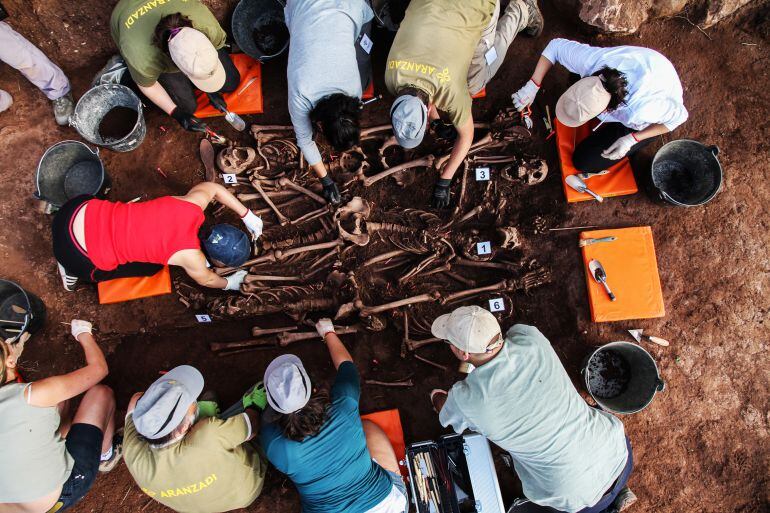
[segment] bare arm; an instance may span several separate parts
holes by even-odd
[[[473,143],[474,132],[473,119],[470,115],[468,119],[462,126],[457,127],[458,135],[449,158],[441,172],[440,177],[444,179],[451,179],[466,157],[469,150]]]
[[[637,141],[641,141],[645,139],[653,137],[667,133],[671,132],[665,125],[661,124],[653,124],[642,130],[634,133],[634,136]]]
[[[352,356],[335,332],[329,332],[323,337],[329,351],[330,356],[335,367],[335,370],[339,368],[341,364],[347,361],[353,362]]]
[[[126,415],[127,416],[133,412],[139,399],[140,399],[143,394],[143,392],[139,392],[139,393],[134,394],[130,400],[129,404],[127,408]]]
[[[138,86],[141,92],[157,106],[166,113],[170,115],[171,113],[177,106],[164,88],[159,82],[155,82],[154,84],[148,87]]]
[[[228,283],[226,278],[220,276],[207,267],[205,255],[199,250],[188,249],[176,252],[167,262],[172,265],[181,266],[190,277],[200,285],[211,288],[224,289]]]
[[[553,66],[553,63],[544,56],[541,55],[531,78],[534,83],[539,86],[541,85],[545,77],[550,70]]]
[[[211,182],[203,182],[196,185],[184,196],[179,198],[185,201],[198,205],[202,210],[206,209],[212,200],[216,200],[236,213],[239,217],[243,217],[248,213],[249,209],[241,202],[226,188],[219,184]]]
[[[319,162],[310,166],[313,170],[318,178],[321,179],[325,177],[328,173],[328,172],[325,165],[324,165],[323,161],[319,161]]]
[[[88,333],[81,333],[77,338],[83,349],[86,361],[86,366],[67,374],[47,378],[33,383],[31,393],[30,388],[26,389],[25,394],[30,405],[40,407],[50,407],[55,406],[61,402],[77,396],[88,390],[101,381],[108,373],[108,367],[102,351],[97,344],[92,334]]]
[[[259,432],[260,425],[259,420],[259,416],[258,412],[252,409],[246,409],[245,413],[250,423],[251,429],[251,433],[246,441],[252,440],[256,437]]]

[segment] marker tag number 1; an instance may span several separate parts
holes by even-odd
[[[359,43],[363,50],[369,55],[371,51],[373,46],[373,41],[369,38],[367,34],[363,34]]]
[[[491,312],[497,312],[504,311],[505,309],[505,304],[503,298],[497,298],[493,299],[489,299],[489,308]]]
[[[481,242],[477,243],[477,254],[480,255],[486,255],[491,253],[491,242],[487,241],[485,242]]]
[[[476,180],[479,181],[486,181],[490,180],[490,168],[488,167],[478,167],[480,168],[476,168]]]
[[[223,180],[225,184],[237,184],[237,178],[236,174],[230,174],[224,173],[226,174],[222,174]]]
[[[211,317],[209,315],[201,314],[196,314],[195,316],[197,321],[200,323],[211,323],[212,321]]]

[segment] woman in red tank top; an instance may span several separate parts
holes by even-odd
[[[195,186],[184,196],[168,196],[140,203],[111,202],[87,196],[76,197],[63,206],[54,219],[53,226],[54,251],[66,290],[72,290],[78,278],[93,282],[104,281],[121,277],[154,275],[165,265],[180,265],[195,281],[204,286],[229,290],[238,290],[247,271],[239,271],[225,279],[208,268],[206,254],[214,265],[238,267],[250,256],[251,249],[250,238],[256,239],[262,232],[262,221],[223,186],[212,182],[205,182]],[[205,240],[199,239],[199,231],[204,219],[204,211],[213,199],[239,214],[251,236],[229,225],[215,225]]]

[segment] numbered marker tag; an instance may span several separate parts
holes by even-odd
[[[491,47],[485,54],[485,59],[487,63],[487,65],[491,65],[492,64],[497,60],[498,56],[495,47]]]
[[[486,255],[491,253],[491,242],[487,241],[485,242],[481,242],[477,243],[477,254],[480,255]]]
[[[201,314],[196,314],[195,316],[197,321],[200,323],[211,323],[212,321],[211,317],[209,315]]]
[[[499,312],[505,310],[505,304],[503,298],[489,299],[489,310],[492,312]]]
[[[236,174],[228,174],[224,173],[226,174],[222,174],[223,180],[225,184],[229,184],[233,185],[237,184],[237,178]]]
[[[479,181],[489,181],[491,177],[490,174],[490,168],[488,167],[478,167],[480,168],[476,168],[476,180]]]
[[[365,34],[363,34],[359,43],[363,50],[369,55],[371,51],[373,46],[373,41]]]

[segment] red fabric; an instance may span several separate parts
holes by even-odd
[[[97,268],[106,271],[113,270],[119,265],[132,262],[167,264],[170,257],[178,251],[186,249],[200,249],[198,231],[204,220],[204,214],[198,205],[174,197],[168,196],[141,203],[128,203],[112,202],[96,199],[88,201],[85,216],[85,235],[88,257]]]

